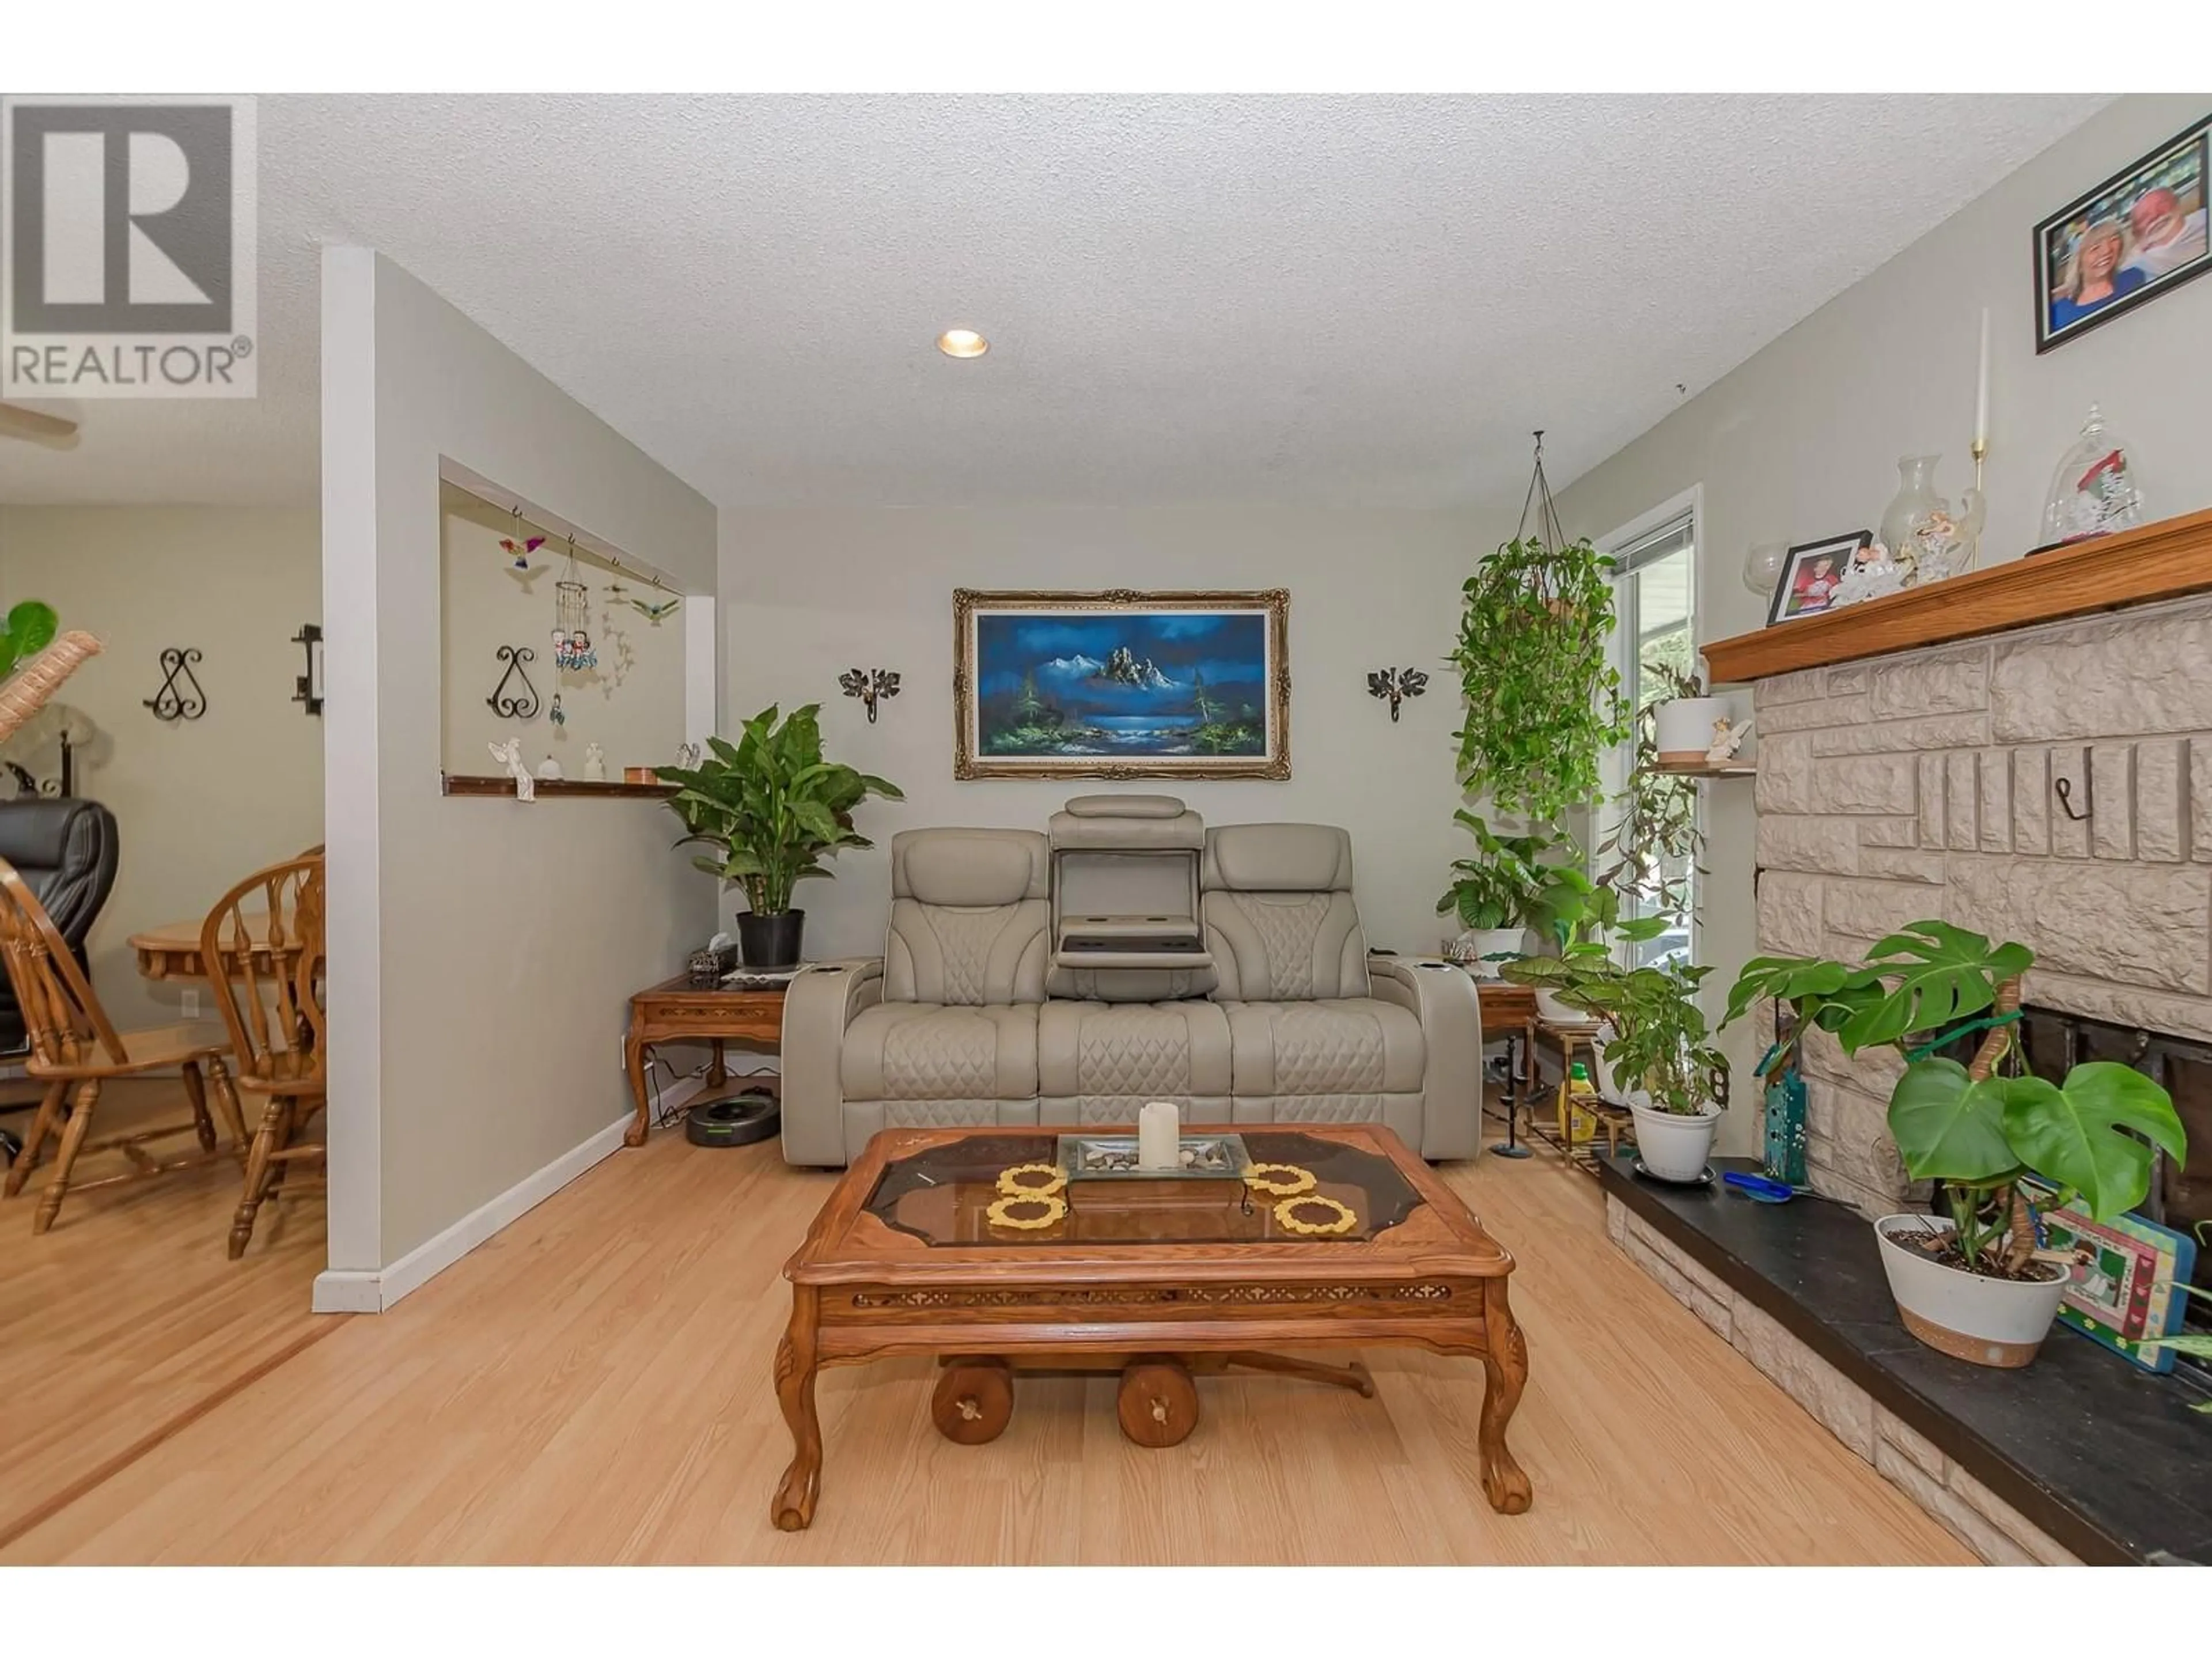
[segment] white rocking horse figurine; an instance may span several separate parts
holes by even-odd
[[[520,738],[487,744],[492,757],[514,781],[518,801],[534,802],[534,780],[520,757]]]
[[[1755,717],[1747,717],[1739,724],[1734,724],[1725,716],[1713,721],[1713,741],[1706,754],[1706,761],[1712,765],[1724,765],[1732,760],[1749,733]]]

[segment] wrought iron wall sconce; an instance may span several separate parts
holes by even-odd
[[[166,676],[155,697],[145,700],[143,704],[164,722],[199,720],[207,710],[206,696],[191,666],[203,660],[203,653],[198,648],[167,647],[160,653],[159,663]]]
[[[862,699],[868,721],[872,724],[878,720],[879,701],[897,696],[902,676],[898,672],[878,669],[851,668],[840,676],[839,684],[845,696]]]
[[[1368,673],[1368,686],[1370,695],[1379,699],[1388,699],[1391,720],[1395,723],[1400,720],[1401,700],[1420,696],[1426,690],[1429,676],[1424,672],[1408,667],[1401,669],[1387,668]]]
[[[293,701],[305,705],[305,714],[319,717],[323,712],[325,698],[323,631],[318,624],[307,623],[292,638],[292,642],[301,644],[305,651],[307,672],[296,678]]]
[[[502,646],[496,649],[496,659],[507,665],[491,695],[486,700],[488,705],[499,718],[526,720],[535,716],[541,706],[538,695],[522,665],[534,659],[535,653],[530,647]],[[519,690],[511,690],[513,683],[519,681]]]

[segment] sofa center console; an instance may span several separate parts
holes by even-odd
[[[802,972],[787,992],[783,1039],[783,1151],[796,1165],[845,1165],[883,1128],[999,1125],[1128,1127],[1147,1100],[1173,1100],[1193,1124],[1379,1122],[1428,1159],[1473,1158],[1480,1144],[1481,1030],[1475,982],[1449,963],[1370,953],[1354,901],[1350,836],[1333,825],[1269,823],[1212,827],[1172,796],[1081,795],[1052,817],[1048,830],[937,829],[902,831],[891,841],[891,905],[884,955]]]

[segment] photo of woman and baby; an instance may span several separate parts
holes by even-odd
[[[2038,227],[2039,286],[2044,300],[2037,335],[2039,352],[2205,268],[2212,260],[2206,208],[2207,143],[2212,127],[2201,126]]]

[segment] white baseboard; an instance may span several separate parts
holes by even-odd
[[[381,1270],[327,1270],[318,1275],[313,1286],[312,1310],[320,1313],[375,1313],[386,1310],[623,1146],[623,1136],[635,1119],[627,1114]]]

